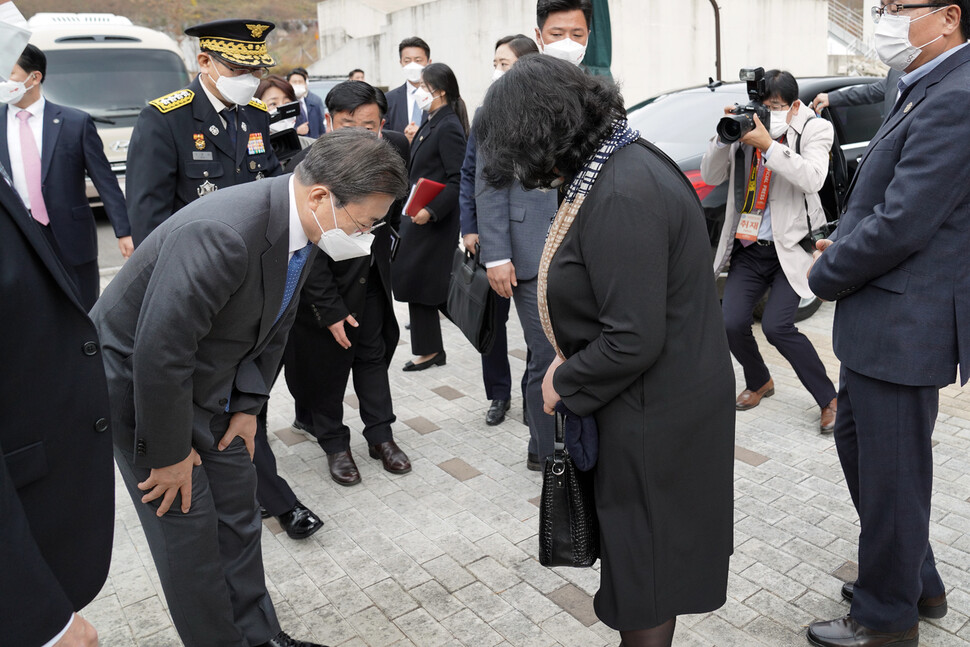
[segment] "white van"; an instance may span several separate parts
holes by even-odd
[[[161,32],[133,25],[129,19],[111,14],[55,13],[38,13],[27,21],[32,33],[30,41],[47,55],[47,73],[43,85],[45,97],[55,103],[83,110],[94,118],[105,147],[105,152],[123,190],[127,152],[132,130],[139,113],[150,101],[187,85],[189,77],[180,49],[174,40]],[[88,196],[93,204],[100,204],[94,186],[88,180]]]

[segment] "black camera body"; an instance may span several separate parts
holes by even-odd
[[[744,106],[736,104],[730,116],[723,117],[719,122],[717,128],[717,133],[721,141],[726,144],[734,143],[755,128],[754,115],[758,116],[765,128],[770,130],[770,110],[762,103],[767,91],[764,68],[741,68],[740,73],[740,80],[746,81],[749,103]]]

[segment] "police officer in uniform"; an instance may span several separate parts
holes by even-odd
[[[152,101],[140,114],[130,141],[126,175],[127,204],[134,214],[130,219],[134,244],[138,245],[159,225],[189,202],[219,189],[280,174],[280,166],[270,145],[267,109],[261,101],[253,98],[260,79],[275,62],[267,51],[265,37],[275,26],[267,21],[226,19],[191,27],[185,33],[199,38],[201,52],[198,56],[199,76],[187,87]]]
[[[261,79],[275,62],[268,52],[265,37],[276,27],[272,22],[258,20],[224,19],[191,27],[184,32],[199,39],[199,75],[188,87],[151,101],[140,114],[130,142],[126,175],[126,189],[133,240],[136,247],[158,226],[187,203],[220,189],[281,174],[282,170],[270,144],[270,132],[266,105],[253,97]],[[302,539],[318,531],[324,522],[299,502],[287,482],[277,475],[276,463],[266,436],[266,408],[259,416],[254,462],[258,476],[258,497],[268,516],[276,516],[290,538]]]

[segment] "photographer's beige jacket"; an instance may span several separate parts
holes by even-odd
[[[811,109],[800,104],[798,113],[791,119],[785,140],[788,144],[776,143],[766,163],[766,167],[773,172],[768,199],[773,237],[780,264],[791,286],[802,297],[809,297],[813,295],[808,285],[807,274],[812,262],[812,256],[798,244],[809,233],[806,217],[806,197],[813,230],[820,227],[826,222],[818,193],[822,187],[828,174],[830,151],[834,136],[833,124],[821,118],[814,118]],[[734,178],[733,163],[739,142],[719,148],[716,135],[711,141],[700,168],[702,178],[705,183],[716,186],[728,180],[725,219],[714,260],[715,277],[728,264],[740,216],[734,203]],[[750,168],[752,148],[746,145],[746,169]],[[795,153],[795,143],[801,135],[800,154]]]

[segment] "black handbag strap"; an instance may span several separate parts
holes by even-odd
[[[552,470],[557,477],[563,474],[565,470],[565,458],[566,454],[564,440],[564,416],[556,411],[555,416],[556,423],[555,430],[555,438]]]

